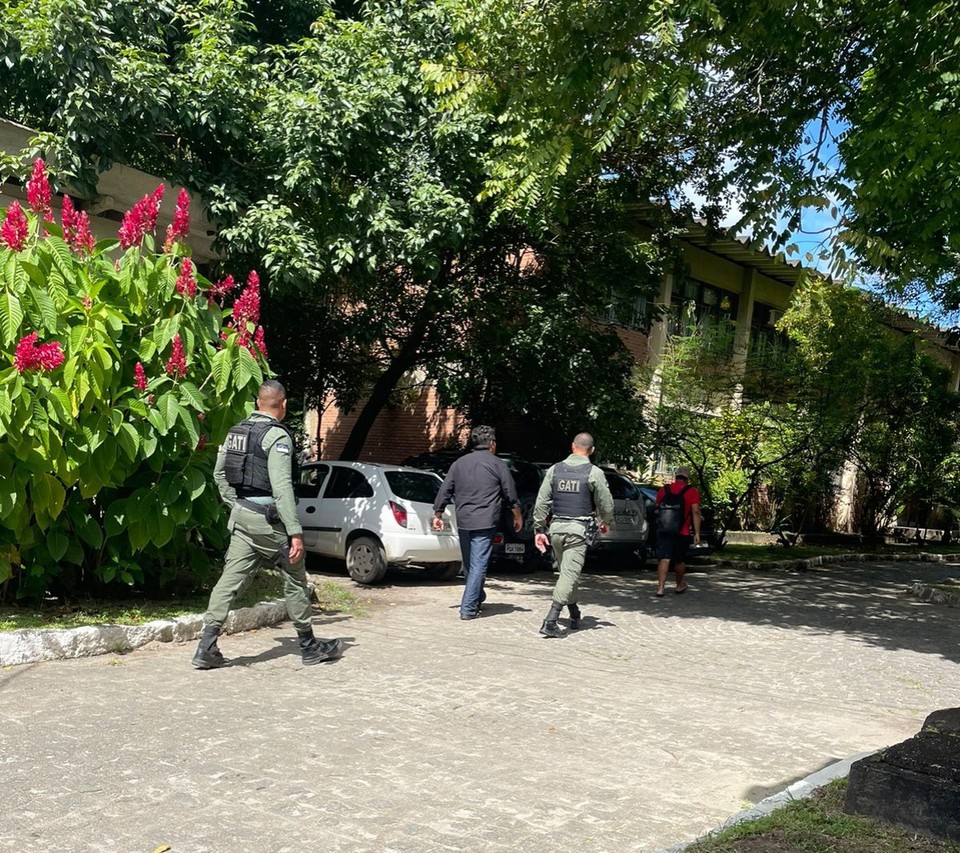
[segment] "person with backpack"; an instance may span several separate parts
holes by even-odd
[[[691,526],[693,531],[692,542],[699,545],[701,520],[700,503],[701,499],[698,490],[689,483],[690,467],[680,466],[676,469],[674,482],[661,487],[656,498],[658,581],[657,597],[664,597],[667,574],[672,561],[676,575],[675,594],[682,594],[688,589],[685,580],[685,560],[691,540]]]

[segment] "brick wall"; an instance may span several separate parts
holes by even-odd
[[[359,460],[397,464],[410,456],[462,443],[467,429],[463,417],[453,409],[441,406],[435,388],[428,386],[421,389],[415,402],[406,406],[384,408],[379,414],[366,440]],[[313,411],[307,421],[309,432],[318,439],[318,458],[338,459],[359,414],[359,408],[347,413],[341,411],[332,401],[320,415]]]

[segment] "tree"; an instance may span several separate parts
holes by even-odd
[[[302,301],[311,314],[294,339],[273,334],[275,358],[282,372],[313,384],[299,389],[319,400],[329,388],[344,407],[363,406],[344,454],[356,457],[376,415],[403,376],[425,367],[436,377],[464,361],[483,371],[471,344],[523,312],[526,277],[516,262],[529,248],[545,259],[554,243],[575,240],[560,218],[501,215],[483,194],[490,151],[503,131],[490,112],[465,103],[453,109],[444,94],[424,84],[423,64],[451,53],[457,41],[449,11],[441,4],[403,0],[368,4],[360,20],[352,8],[322,11],[306,33],[306,19],[317,9],[307,0],[287,5],[303,14],[274,14],[267,6],[215,0],[160,8],[149,18],[125,0],[113,0],[93,12],[56,7],[43,19],[30,18],[24,3],[0,30],[9,70],[0,83],[21,117],[51,131],[42,141],[62,155],[66,174],[88,175],[91,154],[103,165],[117,158],[181,179],[202,190],[214,214],[224,225],[220,243],[232,265],[263,267],[271,299],[284,323]],[[583,289],[585,310],[610,286],[552,278],[553,286]],[[603,198],[601,184],[570,183],[577,200]],[[592,384],[584,381],[578,406],[589,407]],[[59,32],[67,31],[78,46],[63,52]]]
[[[531,223],[512,215],[495,216],[492,202],[481,197],[486,178],[484,154],[499,131],[490,114],[467,106],[454,110],[423,84],[422,61],[450,50],[454,38],[449,19],[435,3],[405,2],[372,6],[362,22],[324,18],[315,37],[274,55],[270,82],[263,87],[261,116],[250,130],[254,154],[248,180],[261,194],[223,234],[233,253],[263,258],[275,293],[304,294],[317,313],[317,331],[338,349],[334,354],[313,334],[311,348],[321,358],[328,357],[322,386],[332,388],[341,407],[362,406],[342,457],[355,459],[376,416],[404,376],[422,368],[443,384],[451,401],[462,395],[452,375],[488,376],[503,365],[489,344],[520,324],[534,340],[540,326],[529,321],[532,302],[579,304],[579,316],[563,312],[564,321],[579,328],[583,314],[607,299],[612,276],[626,269],[602,268],[599,255],[580,265],[581,277],[550,274],[563,252],[576,245],[587,256],[594,250],[609,260],[612,237],[617,236],[621,260],[635,269],[648,263],[652,248],[625,229],[615,201],[600,181],[579,190],[577,209],[591,213],[561,224]],[[577,386],[577,406],[584,410],[596,396],[588,380]],[[626,289],[649,290],[650,278],[631,281]],[[628,383],[619,390],[629,398]]]
[[[804,284],[780,325],[792,343],[776,363],[777,383],[755,383],[751,375],[761,367],[756,353],[749,355],[742,370],[731,370],[728,347],[699,333],[673,338],[657,375],[662,398],[656,411],[654,440],[658,448],[673,459],[682,459],[698,471],[707,498],[726,525],[748,526],[756,520],[756,502],[762,492],[770,526],[788,522],[793,530],[813,529],[830,523],[835,495],[833,479],[848,460],[858,471],[858,487],[854,525],[859,532],[872,535],[883,529],[908,497],[931,501],[944,492],[937,475],[960,438],[960,400],[948,388],[946,372],[924,349],[916,335],[895,330],[891,325],[904,319],[859,291],[813,278]]]
[[[834,234],[833,271],[851,275],[858,268],[875,273],[891,289],[918,281],[948,310],[960,301],[960,223],[956,174],[960,112],[960,11],[955,0],[913,5],[862,0],[792,5],[768,2],[592,3],[579,0],[537,5],[507,0],[447,0],[459,13],[458,47],[433,71],[438,87],[458,87],[452,104],[469,98],[485,104],[505,128],[492,154],[488,190],[508,210],[564,205],[556,186],[576,174],[586,181],[606,171],[632,183],[643,197],[676,199],[684,183],[705,198],[699,213],[712,220],[733,196],[744,210],[740,225],[780,249],[797,252],[789,237],[802,228],[805,211],[828,215],[823,241]]]

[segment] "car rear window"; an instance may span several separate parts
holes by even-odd
[[[433,504],[442,482],[434,474],[400,471],[386,471],[385,476],[391,491],[399,498],[412,501]]]
[[[623,477],[615,474],[606,473],[606,480],[611,492],[612,497],[616,500],[639,500],[639,494],[637,488],[631,483]]]

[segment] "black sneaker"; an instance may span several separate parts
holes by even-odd
[[[313,642],[306,646],[301,648],[302,660],[303,664],[308,666],[335,659],[342,655],[343,647],[342,639],[328,640],[313,639]]]

